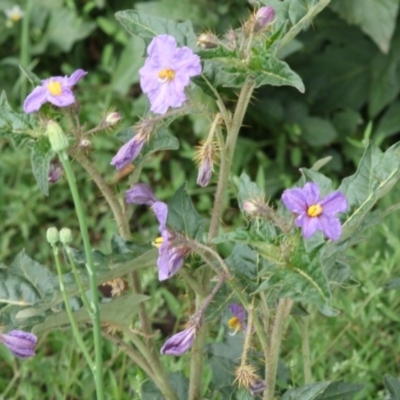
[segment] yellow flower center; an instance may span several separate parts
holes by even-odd
[[[158,248],[160,247],[163,242],[163,238],[161,237],[159,237],[155,239],[152,243],[152,245]]]
[[[322,208],[320,204],[315,204],[310,206],[307,211],[308,216],[313,217],[317,217],[322,214]]]
[[[47,86],[48,89],[52,95],[57,96],[61,95],[62,91],[62,87],[60,82],[56,81],[50,81]]]
[[[238,318],[239,317],[234,316],[228,320],[228,325],[230,329],[235,329],[236,332],[240,331],[242,327],[241,328],[241,324]]]
[[[14,22],[18,22],[21,18],[21,14],[18,12],[13,12],[10,17],[10,19]]]
[[[175,76],[175,71],[171,69],[167,68],[166,68],[158,72],[159,81],[163,83],[173,80]]]

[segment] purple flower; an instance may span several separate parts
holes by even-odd
[[[162,236],[153,243],[159,248],[159,256],[157,262],[160,281],[165,280],[171,277],[183,266],[184,260],[189,251],[188,249],[182,246],[178,246],[172,247],[171,242],[173,236],[168,230],[166,226],[168,212],[168,208],[167,204],[156,199],[153,192],[150,187],[145,184],[136,184],[126,192],[126,199],[127,203],[140,204],[145,204],[150,206],[154,212],[159,223],[159,229]]]
[[[241,330],[246,330],[247,326],[245,322],[246,315],[245,310],[240,304],[234,303],[235,304],[230,304],[228,307],[231,312],[231,313],[235,316],[228,320],[228,325],[230,329],[235,329],[235,331],[231,334],[233,335],[240,331]]]
[[[135,159],[136,159],[139,154],[140,153],[145,142],[145,138],[137,134],[130,140],[121,147],[117,153],[112,159],[111,164],[115,166],[117,170],[120,170],[129,164]]]
[[[197,183],[199,186],[204,187],[208,186],[211,180],[213,168],[212,160],[209,157],[205,158],[202,164],[201,164],[198,172]]]
[[[52,162],[50,165],[48,175],[48,182],[52,184],[56,183],[61,177],[62,175],[62,169],[59,163],[57,162]]]
[[[264,381],[260,380],[257,380],[251,384],[249,388],[251,395],[254,397],[264,392],[266,388],[266,385]]]
[[[151,189],[148,185],[139,183],[135,185],[130,189],[126,193],[126,202],[133,204],[144,204],[149,206],[153,206],[153,205],[157,200],[154,195],[153,191]]]
[[[275,11],[273,7],[270,6],[260,7],[255,16],[256,20],[255,32],[261,30],[271,23],[273,20],[275,16]]]
[[[318,230],[322,231],[326,237],[332,240],[338,240],[341,234],[341,225],[339,219],[334,215],[340,212],[346,212],[348,207],[347,201],[343,193],[336,191],[322,199],[320,197],[320,193],[318,185],[314,183],[306,183],[303,188],[296,188],[285,190],[282,196],[282,201],[286,207],[292,212],[298,214],[296,221],[296,225],[302,228],[302,234],[305,238],[309,238]]]
[[[186,99],[184,88],[190,84],[190,78],[200,74],[202,69],[199,56],[195,55],[189,47],[178,47],[175,38],[169,35],[163,34],[154,37],[147,49],[148,56],[143,67],[139,70],[140,78],[140,84],[143,92],[147,94],[151,104],[151,111],[158,114],[165,114],[169,107],[176,108],[182,106]]]
[[[58,107],[66,107],[71,105],[75,102],[75,98],[71,88],[88,73],[81,69],[77,69],[70,77],[66,76],[65,77],[57,76],[42,81],[42,86],[37,87],[29,94],[24,103],[23,108],[26,113],[37,112],[44,103],[49,102]]]
[[[37,337],[33,334],[26,332],[18,330],[13,330],[6,334],[0,334],[0,342],[7,346],[12,353],[16,356],[23,359],[35,356],[35,349],[37,341]]]
[[[165,342],[160,351],[161,354],[165,354],[170,355],[179,356],[183,354],[189,350],[195,338],[196,333],[196,329],[195,325],[191,325],[186,329],[174,335]]]

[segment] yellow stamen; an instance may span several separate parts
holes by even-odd
[[[175,76],[175,71],[171,69],[167,68],[166,68],[158,72],[159,81],[163,83],[173,80]]]
[[[10,19],[15,22],[18,22],[21,18],[21,14],[19,12],[15,12],[11,15]]]
[[[155,239],[152,243],[152,245],[158,248],[160,247],[163,242],[163,238],[161,237],[159,237]]]
[[[237,316],[233,317],[228,320],[228,325],[230,329],[235,329],[236,331],[236,332],[241,330],[241,324]]]
[[[307,211],[308,216],[313,217],[317,217],[322,214],[322,208],[320,204],[315,204],[310,206]]]
[[[56,81],[50,81],[50,83],[48,83],[47,87],[51,94],[55,96],[58,96],[62,94],[62,87],[60,82]]]

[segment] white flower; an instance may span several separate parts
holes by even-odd
[[[24,14],[24,13],[19,5],[15,5],[11,7],[13,8],[7,9],[4,12],[7,18],[12,21],[15,22],[16,22],[23,18]]]

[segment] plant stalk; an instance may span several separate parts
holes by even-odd
[[[86,218],[77,187],[75,177],[68,155],[65,151],[59,152],[59,157],[64,169],[73,199],[78,219],[86,257],[86,266],[89,278],[91,294],[91,312],[89,312],[93,325],[93,332],[95,348],[95,379],[97,398],[99,400],[104,400],[103,369],[102,346],[101,324],[97,284],[92,253],[87,225]]]
[[[310,347],[309,340],[309,317],[299,317],[297,320],[300,330],[302,346],[303,366],[304,376],[304,380],[306,385],[313,382],[311,367]]]

